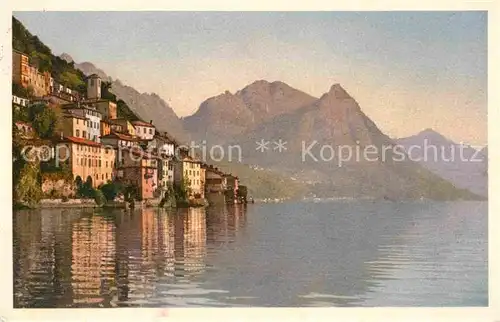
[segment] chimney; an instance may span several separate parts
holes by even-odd
[[[154,121],[150,120],[150,124],[153,124],[153,122]]]

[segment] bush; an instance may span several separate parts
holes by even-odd
[[[106,203],[106,199],[104,195],[101,190],[95,190],[94,193],[94,199],[96,203],[99,207],[104,205]]]
[[[123,192],[124,188],[122,184],[118,182],[108,182],[100,187],[100,189],[104,195],[107,200],[110,201],[115,200],[116,196]]]
[[[85,183],[81,183],[81,179],[78,175],[76,179],[75,178],[75,182],[77,189],[77,196],[81,198],[94,198],[96,190],[92,187],[93,182],[91,177],[89,175],[87,178]]]

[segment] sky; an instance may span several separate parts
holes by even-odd
[[[479,145],[487,144],[487,12],[462,12],[15,12],[14,16],[51,48],[54,54],[69,53],[78,64],[88,60],[112,77],[143,92],[154,92],[164,98],[179,116],[186,116],[195,112],[204,100],[228,90],[233,93],[256,80],[280,81],[319,98],[333,83],[339,83],[357,100],[365,114],[371,118],[384,133],[394,138],[413,135],[427,128],[431,128],[455,141]]]

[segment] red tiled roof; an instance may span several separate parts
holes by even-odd
[[[75,137],[73,136],[66,136],[68,137],[64,137],[63,141],[68,141],[77,144],[87,145],[89,146],[100,147],[103,145],[101,144],[87,139]]]
[[[141,126],[150,127],[154,127],[151,123],[147,123],[142,121],[132,121],[134,122],[130,122],[135,126]]]
[[[31,124],[21,121],[17,121],[15,124],[20,126],[22,125],[30,127],[32,127]]]

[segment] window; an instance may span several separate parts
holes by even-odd
[[[104,174],[101,175],[102,179],[103,181],[104,179]]]
[[[76,133],[76,137],[79,137],[80,136],[80,132],[77,128]]]
[[[153,132],[151,128],[149,130],[149,134],[153,134]]]
[[[106,164],[105,166],[107,169],[108,165],[108,161],[106,161]]]
[[[82,137],[85,138],[86,138],[87,134],[86,136],[86,131],[82,131]]]
[[[79,119],[76,119],[76,123],[78,126],[79,122]]]
[[[108,179],[108,173],[106,173],[106,179]]]
[[[101,160],[99,158],[99,167],[101,167]]]
[[[145,135],[146,131],[146,128],[143,128],[143,132]]]

